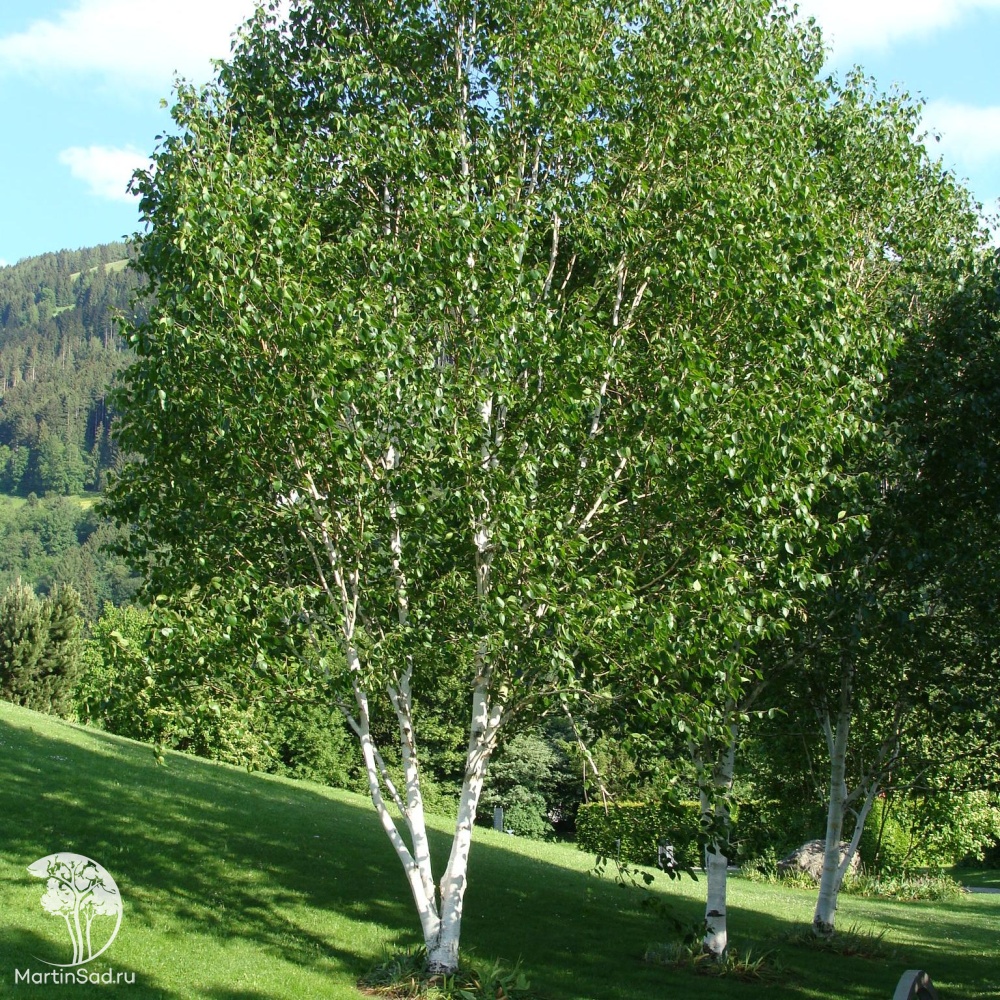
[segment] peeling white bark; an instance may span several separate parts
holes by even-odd
[[[381,824],[389,840],[401,861],[411,890],[425,940],[435,940],[440,933],[441,925],[439,912],[433,892],[433,880],[429,877],[429,854],[426,859],[427,871],[423,870],[420,861],[409,849],[399,832],[382,796],[380,773],[376,758],[376,752],[371,739],[367,693],[360,686],[355,685],[355,696],[358,707],[358,733],[369,784],[369,793]],[[422,802],[419,806],[419,818],[423,823]],[[353,659],[356,667],[357,659],[355,653]]]
[[[706,922],[706,930],[703,942],[703,949],[717,959],[723,957],[728,947],[727,912],[727,877],[728,859],[722,852],[720,848],[714,853],[708,851],[706,861],[706,876],[707,884],[705,918]]]
[[[728,796],[732,788],[738,727],[732,723],[727,745],[713,768],[712,781],[715,793],[714,805],[705,792],[701,792],[701,805],[703,814],[713,816],[716,827],[721,822],[727,833],[725,839],[717,839],[711,844],[706,857],[706,904],[705,911],[706,931],[703,941],[703,949],[717,959],[724,957],[728,946],[727,909],[727,877],[729,860],[723,849],[728,838],[730,819]]]
[[[475,689],[473,699],[473,716],[464,777],[453,840],[448,862],[440,883],[441,917],[439,934],[434,942],[427,941],[428,967],[431,972],[451,972],[456,969],[465,891],[467,887],[467,873],[474,821],[488,762],[494,746],[502,715],[502,706],[490,704],[487,681],[482,677]]]

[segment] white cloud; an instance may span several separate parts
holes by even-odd
[[[200,83],[212,77],[210,59],[228,57],[232,33],[254,10],[254,0],[75,0],[51,20],[36,20],[23,32],[0,37],[0,72],[31,72],[51,74],[70,72],[91,72],[110,77],[113,82],[168,92],[175,72]]]
[[[1,258],[0,259],[0,268],[10,266],[7,261]]]
[[[945,101],[932,101],[927,104],[923,116],[923,124],[932,134],[925,143],[931,153],[940,152],[945,158],[968,170],[973,170],[990,165],[1000,166],[1000,106],[978,107]],[[934,135],[940,135],[939,142],[935,141]]]
[[[86,147],[71,147],[60,152],[59,161],[68,167],[73,177],[83,181],[89,186],[91,194],[104,199],[130,201],[135,197],[126,190],[133,172],[138,168],[149,166],[149,156],[132,147],[116,148],[90,146]]]
[[[956,23],[966,14],[981,9],[1000,9],[1000,0],[799,0],[800,12],[806,16],[814,16],[822,28],[826,44],[832,44],[835,57],[842,60],[865,50],[882,50],[907,37],[923,36]]]

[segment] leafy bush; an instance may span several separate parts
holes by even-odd
[[[289,705],[285,710],[271,718],[266,727],[267,740],[273,749],[282,772],[292,777],[311,780],[335,787],[349,788],[352,780],[352,766],[357,758],[356,743],[340,715],[315,705]]]
[[[811,832],[825,827],[825,814],[823,806],[806,797],[794,800],[751,797],[739,797],[738,823],[734,824],[733,839],[736,848],[735,855],[742,859],[764,858],[772,854],[783,857],[815,835]]]
[[[264,699],[246,699],[240,687],[239,662],[229,664],[230,678],[224,676],[196,685],[178,686],[160,664],[164,644],[177,638],[165,636],[155,615],[149,610],[128,606],[118,608],[108,607],[94,627],[84,655],[85,668],[76,696],[77,718],[113,733],[253,769],[314,780],[338,787],[350,788],[358,757],[356,745],[339,716],[297,691]],[[198,646],[192,645],[191,656],[198,656]]]
[[[153,644],[153,622],[149,611],[133,606],[114,607],[106,606],[99,620],[92,627],[82,653],[83,667],[75,698],[77,718],[86,724],[95,725],[109,732],[135,739],[149,741],[155,736],[150,717],[151,661],[147,655]]]
[[[779,872],[777,867],[779,859],[773,848],[768,847],[756,856],[743,860],[740,866],[740,877],[755,883],[775,884],[782,880],[783,876]]]
[[[875,873],[902,873],[910,867],[909,861],[914,847],[911,835],[903,828],[888,799],[880,798],[874,802],[859,843],[858,851],[868,871]]]
[[[862,835],[859,851],[869,871],[883,874],[904,875],[928,869],[940,872],[957,864],[967,857],[979,857],[1000,834],[1000,810],[989,793],[981,791],[957,793],[939,790],[930,795],[895,796],[876,800]]]
[[[560,759],[557,750],[536,731],[517,734],[497,752],[490,762],[480,802],[480,814],[485,822],[491,819],[495,806],[504,808],[504,827],[516,835],[541,839],[554,831],[549,818],[548,799],[556,784],[556,777]]]
[[[577,816],[577,843],[583,849],[598,855],[636,864],[656,865],[659,842],[666,839],[673,847],[676,861],[683,866],[700,865],[701,849],[699,845],[700,803],[688,801],[678,804],[665,800],[659,803],[615,802],[607,803],[590,803],[580,806]]]
[[[862,897],[893,899],[907,901],[916,901],[923,900],[934,901],[960,898],[966,891],[962,885],[946,875],[895,875],[889,874],[875,875],[862,873],[858,875],[845,877],[841,892]]]

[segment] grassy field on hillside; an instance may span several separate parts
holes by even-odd
[[[0,520],[8,512],[13,513],[27,502],[25,498],[0,492]]]
[[[276,1000],[280,998],[360,998],[355,983],[384,952],[419,944],[417,923],[401,870],[366,799],[310,784],[258,775],[172,753],[158,766],[150,748],[0,703],[0,986],[0,995],[31,998],[108,996],[216,1000]],[[661,919],[641,905],[639,894],[587,874],[591,859],[571,846],[523,841],[484,830],[476,833],[462,942],[467,957],[521,962],[537,992],[550,1000],[644,1000],[649,997],[888,1000],[903,969],[926,968],[946,999],[980,1000],[1000,994],[1000,896],[972,895],[953,903],[907,904],[844,898],[838,925],[885,932],[893,955],[882,959],[843,958],[789,942],[786,935],[809,920],[814,899],[812,892],[732,880],[730,911],[732,939],[739,948],[774,949],[785,969],[780,981],[761,984],[699,976],[643,963],[645,948],[669,936]],[[37,859],[61,850],[91,856],[115,876],[126,907],[120,933],[110,950],[87,968],[135,973],[135,986],[14,986],[15,969],[47,970],[37,957],[67,962],[68,936],[64,922],[39,906],[44,884],[25,869]],[[685,922],[698,921],[703,883],[672,883],[660,875],[656,888]],[[447,844],[443,820],[434,844],[439,864]]]
[[[27,502],[26,498],[10,494],[0,493],[0,520],[7,512],[14,513]],[[91,493],[67,496],[62,498],[84,511],[93,507],[99,500],[98,494]]]

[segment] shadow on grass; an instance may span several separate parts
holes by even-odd
[[[23,868],[38,858],[56,851],[72,851],[98,859],[117,880],[131,925],[158,928],[194,927],[210,937],[247,939],[287,961],[312,966],[320,955],[342,965],[356,978],[370,966],[370,956],[294,919],[301,907],[338,911],[359,920],[403,930],[409,923],[409,901],[398,893],[398,864],[390,851],[372,814],[307,789],[250,779],[240,771],[170,755],[165,766],[156,765],[151,751],[98,733],[83,734],[90,747],[0,721],[4,778],[0,791],[3,854],[22,872],[21,885],[38,884]],[[22,952],[5,941],[4,957]]]
[[[52,942],[40,935],[18,928],[7,928],[4,933],[3,950],[3,980],[0,984],[0,995],[7,995],[8,990],[19,998],[59,996],[62,989],[68,991],[67,995],[84,998],[106,998],[110,995],[127,995],[140,996],[145,1000],[171,1000],[173,993],[158,986],[145,971],[123,963],[115,963],[111,966],[97,962],[80,967],[80,974],[101,976],[110,970],[119,977],[119,985],[77,981],[77,970],[56,969],[36,957],[50,950]],[[134,979],[132,985],[126,977]]]
[[[253,991],[243,990],[216,989],[208,991],[205,995],[208,1000],[272,1000],[268,994]]]
[[[129,924],[169,937],[179,949],[193,949],[193,937],[250,943],[254,951],[352,984],[371,967],[382,945],[399,948],[419,944],[419,927],[400,865],[368,804],[306,784],[282,782],[173,754],[159,767],[150,749],[97,732],[63,728],[25,713],[13,725],[0,718],[2,853],[27,884],[36,882],[23,868],[46,854],[66,849],[95,858],[114,875],[123,893]],[[645,947],[668,936],[667,927],[641,905],[641,894],[482,840],[473,848],[463,927],[463,948],[471,958],[522,961],[537,991],[558,1000],[623,1000],[670,995],[698,998],[760,997],[762,987],[730,981],[715,981],[642,963]],[[859,966],[858,983],[846,985],[843,959],[820,955],[799,955],[789,952],[792,974],[787,984],[766,986],[767,998],[826,996],[855,1000],[891,996],[898,970]],[[734,932],[764,942],[780,938],[793,925],[769,913],[731,913]],[[139,995],[156,999],[189,995],[156,975],[155,962],[148,970],[132,969],[147,986]],[[3,975],[29,955],[32,941],[14,936],[3,942]],[[667,890],[676,918],[693,925],[702,917],[699,902]],[[206,988],[201,994],[222,1000],[272,1000],[252,987]],[[438,872],[451,840],[444,833],[430,832]],[[379,927],[363,938],[361,924]],[[829,978],[828,993],[817,981]]]

